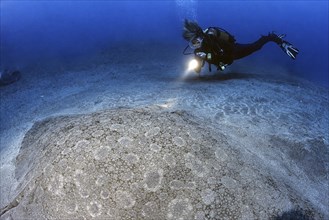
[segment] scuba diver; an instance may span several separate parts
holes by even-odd
[[[223,29],[218,27],[210,27],[204,30],[195,22],[185,19],[183,34],[183,38],[189,42],[189,45],[183,50],[183,55],[194,54],[195,57],[193,69],[199,74],[206,61],[209,65],[209,71],[211,71],[211,64],[215,65],[218,70],[223,70],[235,60],[245,57],[261,49],[263,45],[269,42],[273,42],[279,45],[282,50],[291,58],[295,59],[299,51],[298,49],[288,42],[282,39],[286,36],[284,34],[278,35],[272,32],[266,36],[262,36],[255,42],[248,44],[244,44],[236,43],[235,37]],[[188,46],[195,51],[192,53],[186,53]]]

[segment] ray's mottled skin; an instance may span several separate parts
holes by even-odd
[[[24,138],[20,152],[16,159],[16,178],[21,183],[15,200],[1,211],[0,219],[12,218],[17,219],[25,218],[38,219],[197,219],[267,219],[298,207],[306,211],[311,218],[320,216],[307,201],[301,199],[277,180],[258,171],[248,164],[220,132],[215,133],[200,125],[198,119],[184,112],[171,112],[160,109],[145,108],[143,109],[118,109],[83,115],[50,118],[35,124]]]

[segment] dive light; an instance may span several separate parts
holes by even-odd
[[[200,66],[200,64],[196,59],[192,59],[189,63],[188,67],[188,71],[194,70]]]

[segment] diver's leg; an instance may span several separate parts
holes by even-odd
[[[269,35],[267,36],[263,36],[253,43],[249,44],[242,44],[236,43],[234,47],[233,54],[234,60],[243,58],[259,50],[267,43],[271,41],[277,43],[276,40],[278,39],[275,39]]]
[[[282,39],[285,35],[279,35],[275,34],[272,32],[265,36],[260,37],[256,42],[249,44],[240,44],[236,43],[234,46],[233,52],[233,56],[234,60],[243,58],[261,49],[265,44],[269,42],[273,42],[279,45],[282,50],[290,57],[293,59],[295,59],[299,52],[299,50],[293,46],[293,45],[286,41]]]

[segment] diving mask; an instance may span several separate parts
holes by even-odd
[[[199,37],[195,37],[189,42],[189,46],[193,49],[196,49],[200,48],[202,44],[203,38]]]

